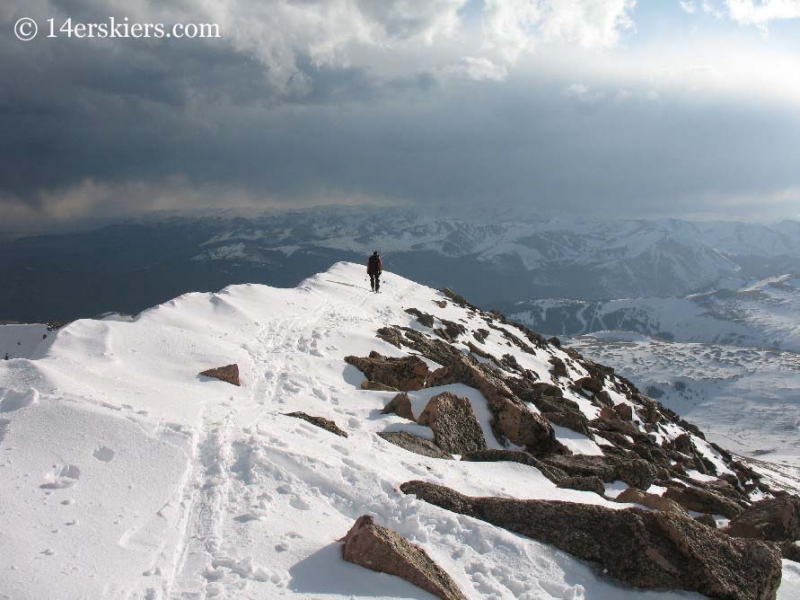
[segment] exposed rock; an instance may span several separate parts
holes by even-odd
[[[377,391],[397,392],[400,390],[398,388],[381,383],[365,380],[361,383],[360,387],[362,390]]]
[[[630,404],[620,403],[614,407],[614,409],[619,418],[626,421],[633,421],[633,410]]]
[[[560,339],[554,336],[547,339],[548,343],[558,348],[561,348],[562,346]]]
[[[779,547],[783,558],[791,561],[800,563],[800,547],[795,542],[785,541],[779,543]]]
[[[694,444],[692,443],[690,435],[686,434],[681,434],[674,439],[669,445],[670,447],[678,452],[689,455],[693,455],[695,452]]]
[[[781,580],[781,560],[777,550],[764,542],[730,537],[680,515],[634,508],[614,510],[599,506],[554,501],[467,497],[447,488],[419,481],[402,484],[401,490],[442,508],[483,520],[513,532],[552,545],[581,559],[597,563],[610,575],[631,586],[652,589],[679,589],[698,592],[714,598],[730,600],[774,600]]]
[[[444,300],[439,301],[433,300],[433,303],[437,305],[440,308],[445,308],[447,304],[448,303]]]
[[[595,394],[602,392],[603,390],[604,383],[602,379],[595,377],[588,376],[577,380],[575,383],[580,389],[587,390]]]
[[[576,455],[574,456],[553,456],[542,459],[546,464],[560,469],[572,477],[597,477],[604,482],[623,481],[630,486],[645,490],[653,483],[658,475],[657,469],[649,462],[639,459],[634,459],[609,456],[598,456]]]
[[[651,424],[657,424],[661,421],[662,417],[656,402],[642,397],[643,410],[639,413],[645,422]]]
[[[444,319],[440,319],[440,321],[445,327],[434,330],[435,333],[444,339],[450,342],[454,342],[462,334],[466,333],[466,329],[463,325]]]
[[[480,343],[485,343],[487,338],[490,333],[488,330],[482,328],[473,332],[473,337]]]
[[[433,328],[434,324],[434,319],[433,315],[428,314],[421,311],[415,308],[409,308],[404,311],[416,317],[417,322],[426,327]]]
[[[377,337],[399,348],[405,346],[414,350],[426,358],[442,365],[446,364],[455,357],[460,356],[462,353],[451,345],[439,339],[434,338],[422,332],[409,328],[394,327],[385,327],[378,330]]]
[[[632,503],[641,505],[654,510],[660,510],[664,512],[689,516],[687,511],[675,502],[662,496],[647,493],[641,490],[632,487],[625,490],[614,499],[621,503]]]
[[[563,390],[559,387],[551,383],[534,381],[525,378],[511,377],[505,380],[505,382],[515,395],[522,401],[536,403],[540,400],[549,399],[549,401],[555,401],[555,399],[564,399],[562,401],[573,405],[577,409],[578,405],[572,401],[563,398]]]
[[[725,531],[732,536],[772,541],[794,541],[800,539],[800,497],[785,495],[776,498],[763,500],[752,505],[731,521]]]
[[[613,420],[619,418],[617,414],[613,407],[607,406],[603,406],[600,411],[598,418],[606,421]]]
[[[298,412],[285,413],[286,416],[302,419],[314,425],[337,435],[347,438],[348,434],[343,430],[337,426],[335,422],[331,420],[322,417],[309,415],[305,412],[297,411]]]
[[[418,419],[418,423],[429,427],[433,430],[436,444],[444,451],[454,454],[462,454],[486,449],[486,443],[482,429],[473,411],[470,401],[466,398],[457,396],[449,392],[444,392],[431,398]]]
[[[552,377],[556,378],[563,377],[568,377],[568,372],[566,366],[562,359],[556,357],[552,357],[548,360],[552,366],[551,370],[550,370]]]
[[[571,489],[581,491],[587,491],[594,492],[601,496],[605,496],[605,487],[603,481],[599,478],[595,476],[591,476],[585,477],[579,476],[577,477],[567,477],[558,482],[557,487],[567,489]]]
[[[546,456],[554,453],[567,454],[571,453],[556,440],[554,431],[551,425],[542,415],[534,413],[525,406],[507,399],[501,399],[493,408],[496,426],[508,440],[517,445],[522,446],[534,456]]]
[[[454,302],[454,303],[463,307],[473,307],[466,300],[465,298],[449,288],[445,288],[442,292],[445,296]]]
[[[702,514],[694,518],[696,521],[709,527],[717,530],[717,523],[715,519],[712,515],[708,514]]]
[[[671,487],[665,492],[664,497],[673,500],[688,510],[704,513],[715,514],[719,514],[732,519],[742,513],[743,508],[733,501],[714,491],[690,487],[679,488]]]
[[[536,468],[548,479],[552,482],[557,483],[568,476],[566,473],[556,467],[548,465],[524,452],[509,450],[487,449],[481,451],[471,452],[461,456],[461,461],[486,462],[499,462],[503,461],[514,462],[527,465]]]
[[[344,560],[376,571],[396,576],[445,600],[467,600],[451,577],[431,559],[424,549],[410,542],[394,531],[376,524],[372,516],[364,515],[358,519],[344,538],[342,552]]]
[[[546,412],[542,413],[547,420],[553,424],[570,429],[591,438],[592,436],[588,426],[588,421],[584,415],[578,411],[565,411],[561,412]]]
[[[369,381],[386,385],[401,391],[409,391],[422,389],[425,385],[429,372],[427,364],[420,358],[416,356],[407,356],[400,358],[386,357],[374,351],[367,357],[346,356],[345,361],[362,371]]]
[[[391,327],[383,327],[377,330],[376,337],[377,337],[398,348],[401,348],[403,344],[403,335],[401,329],[395,325]]]
[[[471,353],[486,359],[490,360],[499,366],[500,362],[498,359],[488,352],[478,347],[471,342],[467,340],[466,344],[469,349]]]
[[[203,371],[199,374],[202,376],[218,379],[236,386],[240,386],[239,369],[237,364],[232,364],[225,366],[211,369]]]
[[[589,422],[590,426],[603,431],[611,431],[630,436],[636,441],[639,438],[647,439],[638,428],[630,422],[621,420],[612,409],[608,409],[613,411],[613,418],[608,418],[600,417]],[[604,411],[608,407],[604,407]]]
[[[415,420],[410,399],[407,393],[401,392],[394,397],[384,408],[382,411],[383,414],[388,414],[393,413],[403,418],[413,421]]]
[[[602,390],[602,391],[594,395],[593,400],[597,404],[602,406],[613,407],[614,405],[613,401],[610,396],[610,395],[606,390]]]
[[[563,453],[567,450],[556,440],[554,432],[548,421],[538,414],[531,412],[512,392],[503,380],[493,373],[484,365],[480,365],[470,358],[462,355],[453,359],[444,367],[433,372],[429,378],[428,383],[430,387],[455,383],[461,383],[477,389],[487,398],[488,405],[493,415],[492,430],[500,442],[506,439],[513,443],[524,447],[533,454],[539,456],[558,452]]]
[[[406,450],[427,457],[452,460],[452,456],[442,450],[432,441],[410,433],[402,431],[400,432],[379,432],[378,436],[389,442]]]

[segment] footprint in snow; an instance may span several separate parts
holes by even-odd
[[[39,486],[43,489],[63,489],[72,487],[77,484],[81,474],[79,468],[74,465],[66,465],[61,467],[56,466],[54,472],[45,474],[46,483]]]
[[[93,457],[98,460],[104,462],[110,462],[115,456],[115,451],[105,446],[98,446],[93,452]]]
[[[306,511],[311,509],[311,506],[301,498],[295,497],[290,500],[290,505],[296,509]]]
[[[29,406],[39,401],[39,392],[34,389],[23,390],[11,389],[5,389],[0,395],[0,413],[4,413],[13,412]]]

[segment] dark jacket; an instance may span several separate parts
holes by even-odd
[[[372,255],[369,259],[367,265],[367,270],[368,274],[378,274],[382,272],[382,263],[381,258],[377,255]]]

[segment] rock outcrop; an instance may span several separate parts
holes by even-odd
[[[617,502],[638,504],[651,509],[689,517],[689,513],[682,507],[674,501],[655,494],[650,494],[635,488],[628,488],[618,495],[615,499]]]
[[[318,416],[313,416],[301,411],[291,412],[284,415],[304,420],[316,426],[341,437],[347,438],[348,435],[345,431],[338,427],[334,421]]]
[[[486,443],[482,429],[474,413],[469,399],[457,396],[449,392],[444,392],[431,398],[418,418],[418,423],[431,428],[434,433],[436,445],[446,452],[459,455],[486,449]]]
[[[401,392],[394,397],[384,408],[382,411],[383,414],[388,414],[393,413],[403,418],[413,421],[415,420],[411,403],[408,394],[404,392]]]
[[[568,476],[565,472],[557,468],[548,465],[537,459],[525,452],[509,450],[489,449],[461,455],[461,460],[475,462],[502,462],[500,461],[514,462],[535,468],[539,471],[548,479],[552,482],[557,484]]]
[[[201,376],[218,379],[236,386],[240,386],[241,385],[239,373],[239,369],[237,364],[231,364],[226,366],[205,370],[200,373]]]
[[[424,549],[410,542],[391,529],[376,524],[371,516],[360,516],[343,539],[342,553],[344,560],[376,571],[400,577],[414,585],[431,593],[444,600],[467,600],[452,578],[430,558]]]
[[[422,389],[425,385],[428,377],[429,371],[426,363],[417,356],[407,356],[399,358],[383,356],[374,351],[367,357],[346,356],[345,361],[362,371],[370,382],[378,383],[402,391],[409,391]]]
[[[595,456],[577,455],[575,456],[554,456],[543,459],[544,463],[562,470],[572,477],[596,477],[607,483],[619,480],[624,482],[633,487],[645,490],[655,481],[658,475],[657,469],[647,460],[613,456]]]
[[[469,357],[461,355],[453,358],[443,367],[433,372],[429,377],[428,386],[430,387],[455,383],[461,383],[477,389],[486,397],[489,408],[493,415],[491,426],[495,437],[502,443],[506,440],[516,445],[525,447],[530,453],[536,456],[569,452],[556,440],[554,431],[548,421],[539,414],[533,412],[516,397],[506,383],[486,366],[476,362]]]
[[[732,600],[774,600],[781,580],[781,560],[778,550],[764,542],[731,537],[682,515],[633,508],[616,510],[594,505],[540,500],[521,500],[488,497],[478,498],[465,496],[448,488],[420,481],[411,481],[400,486],[402,491],[444,509],[477,518],[521,535],[552,545],[581,559],[596,563],[610,575],[628,585],[650,589],[679,589],[701,593],[713,598]]]
[[[800,498],[788,494],[771,499],[763,500],[752,505],[731,520],[725,531],[731,536],[778,542],[793,542],[800,539]]]
[[[710,490],[691,487],[681,487],[683,488],[669,487],[663,497],[674,501],[686,509],[692,511],[711,514],[719,514],[732,519],[742,513],[743,508],[735,502],[717,492]]]
[[[391,443],[408,451],[424,456],[443,459],[452,460],[452,456],[442,450],[432,441],[404,431],[399,432],[381,432],[377,435]]]

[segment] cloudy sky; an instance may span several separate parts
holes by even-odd
[[[0,12],[0,225],[7,228],[161,210],[260,206],[299,207],[333,203],[406,204],[461,214],[490,207],[496,215],[568,211],[609,216],[674,216],[712,218],[800,218],[800,0],[162,0],[2,0]],[[214,39],[105,39],[47,38],[49,23],[105,23],[112,17],[142,23],[217,23],[221,37]],[[40,34],[32,41],[18,41],[13,26],[23,16],[37,21]]]

